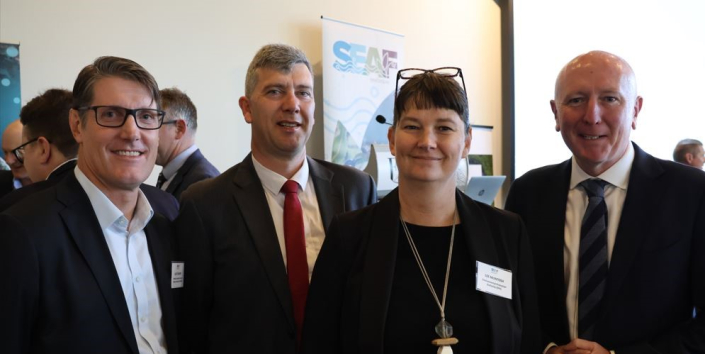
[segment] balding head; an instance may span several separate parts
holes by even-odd
[[[637,95],[635,74],[629,64],[623,59],[613,54],[601,51],[592,51],[574,58],[561,70],[556,80],[555,99],[550,102],[556,123],[556,130],[561,133],[565,143],[572,152],[579,166],[590,175],[597,176],[616,163],[626,152],[630,143],[630,130],[636,128],[636,119],[642,104],[642,99]]]

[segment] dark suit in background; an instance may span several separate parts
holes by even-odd
[[[308,299],[304,336],[304,354],[355,353],[384,353],[385,325],[393,284],[399,236],[399,197],[396,189],[377,204],[335,217],[315,268]],[[489,316],[492,348],[494,354],[527,353],[540,353],[540,333],[530,249],[525,229],[517,216],[473,201],[456,190],[457,214],[463,225],[463,235],[471,257],[471,263],[479,261],[513,271],[512,300],[484,293],[482,297]],[[473,283],[475,278],[470,273],[466,280]],[[463,333],[455,333],[461,339]]]
[[[178,200],[183,192],[193,183],[206,179],[218,176],[220,173],[202,154],[199,148],[193,152],[179,169],[167,187],[166,192],[171,194]]]
[[[27,196],[39,191],[47,189],[55,185],[65,177],[69,175],[73,175],[73,171],[76,165],[76,160],[72,160],[62,165],[50,174],[45,181],[34,183],[12,192],[0,198],[0,212],[4,211]],[[140,188],[148,199],[154,212],[161,214],[171,221],[175,219],[178,214],[179,205],[177,200],[172,196],[152,186],[142,184]]]
[[[119,279],[108,247],[89,199],[74,175],[70,174],[53,187],[32,194],[0,215],[3,234],[0,238],[0,268],[6,271],[0,294],[0,341],[4,353],[138,353],[135,335]],[[162,326],[169,353],[177,353],[176,322],[171,293],[171,226],[165,218],[155,215],[145,228],[149,250],[158,289],[162,313]]]
[[[286,269],[264,189],[255,170],[250,153],[242,162],[215,178],[194,184],[183,194],[181,212],[176,221],[177,239],[181,257],[185,264],[185,281],[183,290],[184,318],[180,325],[180,331],[189,344],[187,353],[255,353],[294,354],[296,349],[296,333]],[[352,168],[307,158],[324,228],[328,226],[334,215],[363,207],[376,201],[376,188],[370,176]]]
[[[652,157],[634,144],[635,156],[609,268],[602,309],[595,327],[594,340],[617,353],[637,354],[660,353],[705,353],[705,175],[702,171]],[[546,342],[565,343],[570,342],[566,305],[566,285],[564,279],[564,231],[566,208],[571,171],[571,159],[557,165],[548,166],[528,172],[513,183],[507,200],[506,209],[518,213],[523,219],[529,232],[534,256],[540,312]],[[698,308],[698,318],[692,318],[694,306]]]
[[[14,185],[14,179],[13,175],[11,171],[4,170],[0,170],[0,198],[7,194],[15,190]]]

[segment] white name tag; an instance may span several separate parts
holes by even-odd
[[[508,299],[512,300],[512,275],[511,271],[502,269],[479,261],[476,261],[476,290],[502,297]]]
[[[184,262],[172,262],[171,281],[171,289],[178,288],[183,288],[184,284]]]

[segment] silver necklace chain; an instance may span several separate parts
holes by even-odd
[[[447,291],[449,280],[454,241],[455,229],[457,217],[457,209],[456,207],[454,214],[452,230],[445,277],[443,292],[442,297],[442,301],[440,301],[434,288],[417,249],[409,231],[406,223],[400,215],[400,219],[407,239],[410,245],[412,252],[427,285],[432,294],[434,299],[440,310],[441,314],[441,320],[445,322],[445,308]]]

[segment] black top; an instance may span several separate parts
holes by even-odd
[[[433,329],[440,320],[440,311],[424,279],[420,269],[414,257],[402,226],[399,224],[398,247],[393,282],[385,330],[384,344],[386,353],[424,354],[435,353],[437,347],[431,344],[432,340],[439,337]],[[481,293],[475,289],[475,260],[471,259],[461,226],[459,223],[456,227],[453,255],[451,265],[445,312],[447,321],[453,326],[453,336],[459,340],[458,344],[452,346],[454,354],[471,353],[489,353],[491,349],[490,321]],[[452,227],[429,227],[407,224],[408,228],[440,301],[442,297]]]

